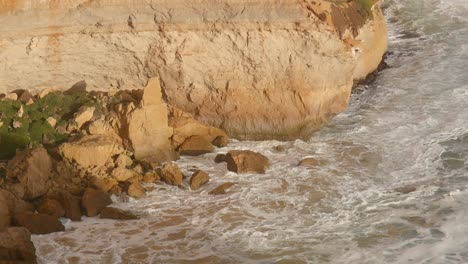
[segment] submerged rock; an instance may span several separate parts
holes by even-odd
[[[262,154],[247,150],[235,150],[227,153],[226,157],[227,165],[228,170],[238,173],[264,173],[269,166],[269,162],[268,158],[263,155]]]
[[[140,218],[134,214],[130,212],[125,211],[112,207],[107,207],[103,209],[100,214],[100,218],[106,219],[123,220],[135,220]]]
[[[222,184],[208,193],[211,195],[219,195],[226,194],[226,191],[233,186],[237,184],[238,183],[231,182],[227,182]]]

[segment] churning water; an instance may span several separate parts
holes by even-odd
[[[360,87],[352,97],[349,110],[338,116],[325,128],[314,134],[310,142],[234,142],[218,153],[233,149],[248,149],[267,154],[273,166],[263,175],[238,175],[227,171],[225,165],[213,163],[214,153],[194,158],[184,158],[178,163],[187,172],[197,167],[210,173],[212,180],[202,191],[194,192],[166,186],[158,186],[146,198],[116,205],[142,214],[142,220],[122,222],[89,218],[80,223],[67,223],[67,232],[33,237],[41,263],[302,263],[429,263],[468,263],[468,0],[386,0],[384,6],[390,29],[389,68],[382,72],[374,83],[366,87]],[[227,195],[214,197],[206,193],[227,180],[238,182]],[[309,168],[295,166],[303,157],[315,157],[323,165]],[[403,187],[417,189],[409,193],[397,192]],[[273,147],[283,145],[285,150]]]

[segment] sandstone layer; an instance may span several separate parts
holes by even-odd
[[[133,0],[15,0],[0,2],[0,92],[8,92],[18,89],[41,90],[45,88],[66,89],[80,81],[86,81],[89,90],[105,90],[132,89],[144,86],[151,77],[159,76],[167,103],[191,114],[203,123],[225,129],[232,136],[243,139],[288,139],[307,136],[331,117],[346,108],[354,80],[361,79],[376,69],[387,47],[386,25],[378,4],[368,7],[361,3],[373,1],[278,0],[200,0],[196,1],[170,0],[137,1]]]

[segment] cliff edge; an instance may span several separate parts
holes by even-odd
[[[0,92],[8,92],[18,89],[40,90],[53,87],[65,90],[81,80],[86,81],[89,90],[120,90],[143,87],[150,77],[159,76],[167,103],[193,115],[201,122],[225,129],[230,135],[242,139],[284,139],[305,138],[335,115],[347,107],[353,81],[364,78],[377,68],[387,47],[386,24],[378,4],[371,0],[330,1],[318,0],[201,0],[194,1],[172,0],[137,1],[133,0],[12,0],[0,2]]]

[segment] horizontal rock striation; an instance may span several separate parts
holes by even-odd
[[[376,69],[387,47],[386,25],[378,5],[372,7],[364,6],[361,1],[289,0],[201,0],[195,1],[169,0],[138,1],[134,0],[13,0],[0,2],[0,92],[8,92],[18,89],[41,90],[45,88],[66,89],[85,79],[89,90],[110,90],[138,88],[144,86],[150,77],[159,76],[167,103],[189,113],[204,123],[225,129],[232,136],[243,139],[289,139],[308,136],[335,114],[346,109],[354,80],[361,79]]]

